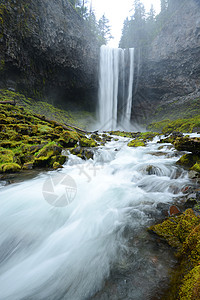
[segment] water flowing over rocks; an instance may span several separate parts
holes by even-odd
[[[61,170],[44,173],[40,173],[36,178],[6,186],[1,185],[0,236],[1,243],[0,248],[0,288],[2,300],[10,299],[15,300],[28,299],[71,300],[96,299],[119,299],[123,295],[122,299],[131,300],[152,299],[152,295],[160,293],[162,289],[168,286],[168,272],[176,261],[168,246],[162,245],[158,246],[146,231],[146,227],[154,223],[163,216],[162,207],[170,207],[179,197],[183,188],[189,184],[187,172],[175,164],[177,159],[175,155],[170,157],[166,155],[158,156],[151,155],[152,152],[156,152],[160,146],[155,140],[147,143],[147,147],[127,147],[131,137],[113,136],[111,141],[106,142],[105,146],[98,146],[94,151],[93,159],[85,160],[72,154]],[[63,181],[59,184],[60,178],[73,179],[77,187],[76,196],[71,203],[61,208],[49,205],[52,196],[61,198],[66,192],[66,187]],[[161,150],[166,154],[177,152],[166,147]],[[150,164],[155,171],[150,174],[146,171]],[[49,200],[43,197],[44,192],[49,195]],[[72,186],[67,190],[68,196],[72,191]]]

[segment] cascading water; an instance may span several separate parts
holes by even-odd
[[[100,130],[113,130],[121,127],[122,128],[128,131],[130,126],[131,113],[132,105],[132,95],[134,75],[134,49],[125,50],[118,48],[110,48],[106,46],[102,46],[100,50],[100,63],[99,86],[99,106]],[[128,81],[126,77],[128,69]]]
[[[95,296],[95,299],[125,299],[146,300],[150,299],[156,288],[166,278],[171,259],[168,251],[165,247],[162,253],[158,253],[156,245],[153,249],[145,231],[146,226],[155,222],[155,215],[159,215],[158,203],[171,203],[180,193],[181,188],[188,183],[187,173],[175,165],[176,157],[173,149],[169,149],[163,145],[163,150],[158,150],[159,144],[152,142],[147,147],[131,148],[127,146],[128,139],[118,137],[118,141],[108,142],[105,147],[100,147],[95,150],[94,160],[84,161],[72,155],[62,170],[40,174],[36,178],[7,186],[0,185],[0,300],[84,300],[89,299],[104,286],[105,280],[111,276],[106,285],[107,290]],[[65,186],[59,184],[61,176],[71,176],[76,183],[77,193],[73,202],[61,208],[52,206],[45,199],[43,193],[45,182],[51,178],[55,184],[54,189],[49,186],[49,197],[54,193],[60,197],[66,192]],[[155,156],[156,151],[159,155]]]

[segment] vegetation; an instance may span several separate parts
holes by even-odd
[[[139,48],[143,50],[143,54],[145,54],[146,48],[149,44],[162,29],[163,25],[168,21],[168,11],[172,1],[170,0],[161,0],[161,10],[160,14],[156,16],[155,11],[153,5],[151,5],[150,11],[146,13],[144,6],[141,0],[134,0],[133,8],[132,9],[133,13],[131,17],[125,19],[122,34],[119,47],[124,48],[129,48],[133,47],[135,48]]]
[[[99,45],[107,44],[108,41],[113,38],[111,34],[111,26],[109,25],[109,21],[103,13],[102,17],[98,20],[97,20],[93,9],[91,4],[89,10],[88,7],[88,1],[84,0],[69,0],[69,1],[72,5],[74,8],[83,19],[92,33],[95,35],[99,43]]]
[[[148,130],[156,131],[161,132],[164,134],[169,134],[173,132],[174,131],[178,131],[186,133],[190,133],[200,131],[200,115],[199,115],[194,116],[194,117],[186,119],[178,119],[173,121],[168,119],[161,121],[152,123],[149,125],[148,126]]]
[[[39,101],[32,98],[29,98],[19,93],[4,89],[0,89],[0,101],[10,102],[14,102],[13,101],[17,104],[21,105],[23,107],[29,112],[33,114],[37,114],[39,111],[41,115],[42,115],[53,120],[58,121],[56,122],[68,123],[74,126],[77,126],[81,128],[86,129],[88,126],[93,116],[92,114],[86,111],[76,112],[70,111],[66,111],[61,108],[55,107],[52,105],[44,101]],[[0,117],[1,119],[1,114]],[[44,126],[43,129],[44,131]]]
[[[0,93],[0,173],[18,172],[22,169],[27,170],[35,168],[52,168],[56,169],[64,164],[67,159],[67,155],[62,154],[62,149],[72,149],[80,144],[83,151],[85,147],[95,147],[99,144],[93,139],[86,138],[84,131],[76,127],[70,126],[62,123],[62,120],[68,122],[73,119],[67,112],[59,110],[44,102],[39,102],[39,103],[20,94],[5,90],[1,90]],[[39,110],[55,120],[47,118],[45,115],[37,115],[35,112]],[[88,159],[90,155],[87,152],[83,159]]]
[[[176,100],[169,102],[163,102],[159,105],[157,107],[153,116],[153,118],[151,122],[155,122],[170,119],[170,120],[185,119],[189,119],[199,115],[200,111],[200,98],[191,99],[187,99],[187,97],[183,103],[181,103],[177,100]]]

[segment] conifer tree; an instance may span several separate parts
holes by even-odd
[[[103,15],[98,22],[99,34],[101,39],[101,43],[103,44],[107,44],[108,41],[113,38],[111,34],[111,26],[109,24],[109,20],[104,16],[106,15]]]

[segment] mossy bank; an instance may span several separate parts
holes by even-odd
[[[56,169],[62,166],[68,159],[66,152],[63,154],[64,149],[71,151],[75,148],[80,145],[81,149],[97,146],[97,142],[91,138],[87,138],[85,134],[86,132],[78,127],[74,126],[74,124],[78,125],[82,123],[77,121],[72,113],[56,108],[51,105],[44,102],[38,102],[26,97],[21,94],[6,90],[0,90],[0,173],[13,173],[22,170],[27,170],[39,168],[47,168]],[[84,150],[86,154],[83,158],[87,159],[90,155]],[[44,115],[35,114],[37,111]]]
[[[178,267],[175,269],[171,275],[171,283],[169,291],[165,295],[164,299],[175,300],[195,300],[200,299],[200,216],[191,209],[189,209],[180,215],[168,218],[160,224],[155,225],[149,228],[149,231],[156,233],[160,237],[167,241],[169,245],[176,249],[176,255],[178,259],[179,263]]]

